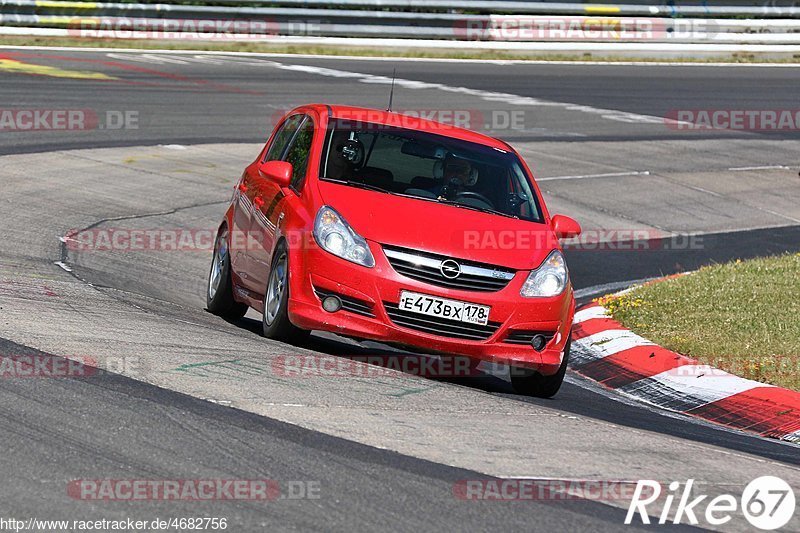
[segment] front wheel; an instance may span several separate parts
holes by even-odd
[[[510,369],[510,376],[513,389],[518,394],[543,398],[551,398],[558,392],[563,382],[568,364],[570,352],[571,338],[571,334],[567,340],[564,351],[564,356],[561,364],[556,374],[549,376],[545,376],[533,370],[521,367],[516,367],[512,366]]]
[[[288,315],[289,285],[289,255],[285,243],[281,242],[275,250],[263,302],[262,327],[264,337],[294,343],[299,343],[305,340],[311,332],[294,326],[290,321]]]
[[[215,243],[214,253],[208,279],[207,292],[207,310],[214,314],[228,319],[235,320],[244,316],[248,309],[247,305],[236,301],[233,296],[233,290],[228,242],[228,229],[224,227],[219,230]]]

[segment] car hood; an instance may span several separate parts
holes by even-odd
[[[519,270],[530,270],[538,267],[558,244],[548,225],[499,216],[418,199],[410,198],[333,183],[320,181],[319,188],[323,201],[341,214],[354,230],[368,240],[385,245],[404,247]]]

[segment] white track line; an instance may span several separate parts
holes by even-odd
[[[345,70],[308,65],[302,65],[263,60],[264,66],[308,74],[341,79],[352,79],[361,83],[390,85],[394,84],[407,89],[416,90],[428,89],[475,97],[488,102],[531,107],[554,107],[593,115],[604,119],[618,122],[663,125],[666,119],[661,117],[575,104],[500,92],[490,91],[416,80],[375,75]],[[117,59],[121,59],[124,54],[108,54]],[[144,54],[149,57],[154,54]]]
[[[685,184],[683,185],[693,190],[707,194],[717,197],[724,197],[724,195],[705,189],[701,187]]]
[[[582,179],[605,178],[617,177],[636,176],[646,176],[651,174],[650,171],[631,171],[629,172],[607,173],[584,175],[573,175],[539,178],[535,181],[540,182],[562,180],[575,180]]]
[[[743,68],[800,68],[800,63],[760,63],[664,61],[585,61],[578,59],[572,61],[562,60],[499,60],[444,58],[390,57],[380,57],[322,54],[300,54],[257,52],[239,52],[219,51],[121,48],[107,47],[31,46],[11,45],[0,45],[0,49],[15,49],[92,52],[118,52],[151,53],[185,55],[198,54],[274,58],[290,58],[365,61],[392,62],[402,61],[407,62],[442,62],[508,65],[526,65],[603,66],[650,67]]]
[[[558,108],[596,116],[602,119],[626,123],[662,125],[670,121],[661,117],[575,104],[500,92],[483,90],[424,81],[376,75],[346,70],[309,65],[296,64],[289,62],[280,62],[266,59],[248,60],[247,64],[339,79],[349,79],[360,83],[389,85],[393,83],[406,89],[415,90],[434,90],[475,97],[493,104],[497,103],[518,106]],[[135,54],[114,52],[105,55],[114,59],[138,62],[158,62],[160,58],[154,53]],[[189,61],[214,62],[208,53],[195,53],[192,58],[184,56],[182,60]]]
[[[800,219],[795,218],[766,208],[760,207],[757,208],[761,210],[781,218],[788,220],[797,224],[800,224]]]
[[[731,167],[726,170],[733,171],[747,171],[770,170],[790,170],[798,167],[793,167],[781,165],[771,165],[767,166],[761,166],[739,167]]]
[[[380,57],[322,54],[302,54],[255,52],[242,52],[190,50],[118,48],[38,46],[0,45],[0,49],[17,49],[67,51],[152,53],[185,55],[196,54],[203,54],[273,58],[291,58],[390,62],[434,62],[471,63],[505,65],[527,65],[603,66],[662,67],[703,67],[726,68],[799,68],[800,63],[759,63],[713,62],[637,61],[586,61],[578,59],[572,61],[564,60],[496,60],[449,58],[385,57]]]
[[[65,271],[70,273],[74,271],[68,266],[68,265],[61,261],[60,261],[53,263],[63,269]]]
[[[575,290],[574,293],[574,298],[579,299],[586,298],[600,294],[606,294],[615,292],[628,287],[632,284],[639,284],[647,280],[645,279],[641,280],[638,280],[634,282],[615,282],[597,285]],[[614,241],[618,243],[622,241]]]

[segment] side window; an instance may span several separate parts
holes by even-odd
[[[292,164],[293,169],[291,183],[291,187],[298,191],[301,188],[305,177],[309,160],[310,150],[314,132],[314,124],[312,118],[307,118],[300,128],[286,156],[285,160]]]
[[[264,161],[280,160],[284,152],[286,147],[293,137],[304,116],[298,114],[290,117],[286,120],[275,135],[273,139],[272,143],[267,152]]]

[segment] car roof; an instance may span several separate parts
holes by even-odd
[[[428,132],[458,139],[477,143],[507,151],[514,151],[506,142],[474,131],[408,114],[371,108],[340,105],[316,104],[310,104],[302,107],[315,107],[319,113],[335,118],[401,127],[413,130]],[[431,109],[424,112],[435,112],[436,110]]]

